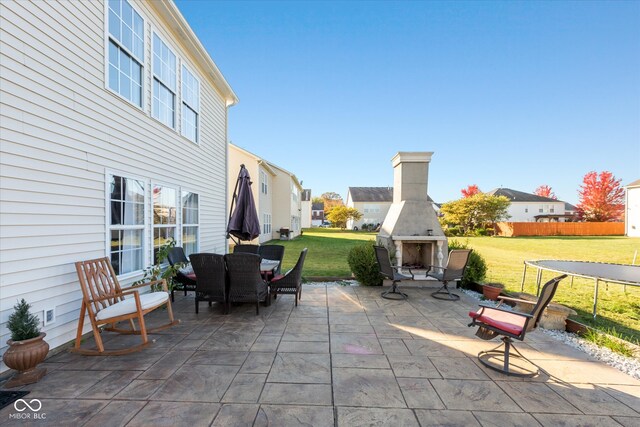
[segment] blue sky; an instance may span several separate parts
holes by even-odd
[[[346,198],[348,186],[391,186],[394,177],[390,160],[398,151],[433,151],[429,180],[429,193],[438,203],[460,198],[460,189],[475,183],[485,192],[499,186],[530,192],[543,183],[550,185],[560,199],[575,203],[582,178],[590,170],[609,170],[625,184],[640,178],[640,2],[293,2],[178,1],[177,5],[238,96],[241,102],[229,110],[229,140],[295,173],[314,196],[333,190]]]

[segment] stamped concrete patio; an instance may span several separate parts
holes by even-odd
[[[483,368],[476,359],[477,352],[498,345],[497,340],[487,342],[474,337],[475,330],[467,327],[467,312],[478,304],[464,296],[460,302],[437,301],[428,296],[432,289],[402,288],[410,295],[407,301],[390,301],[380,298],[380,288],[330,285],[304,285],[301,305],[294,307],[292,296],[281,296],[269,307],[261,307],[258,317],[252,304],[233,307],[231,315],[223,315],[220,307],[201,305],[200,314],[195,315],[192,296],[177,298],[174,308],[182,323],[154,337],[158,340],[140,353],[115,357],[89,357],[63,352],[49,358],[45,364],[49,371],[41,382],[24,388],[32,392],[24,399],[41,399],[44,418],[33,422],[40,425],[143,426],[269,426],[490,426],[640,426],[640,382],[536,331],[517,347],[547,372],[531,380],[514,379]],[[12,404],[0,411],[0,424],[25,424],[10,416],[16,412]],[[129,345],[134,338],[106,334],[110,348]],[[163,312],[151,319],[151,323],[164,320]]]

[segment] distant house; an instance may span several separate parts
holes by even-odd
[[[142,277],[144,268],[153,263],[158,247],[171,237],[188,252],[225,252],[228,108],[238,102],[235,94],[173,1],[1,1],[2,25],[0,79],[2,106],[0,110],[2,219],[0,223],[0,353],[9,337],[6,322],[15,301],[24,298],[32,307],[32,312],[44,321],[43,330],[52,349],[75,338],[82,296],[73,262],[108,256],[123,287]]]
[[[637,180],[625,186],[625,235],[632,237],[640,237],[640,180]]]
[[[351,220],[347,222],[347,229],[360,229],[363,224],[382,224],[386,216],[393,201],[393,187],[349,187],[347,195],[346,206],[355,208],[363,215],[361,219],[357,221]],[[432,204],[437,213],[439,211],[439,207],[428,195],[428,199]]]
[[[309,189],[303,189],[301,196],[301,224],[302,228],[310,228],[312,224],[312,213],[311,190]]]
[[[227,189],[228,193],[227,199],[229,205],[226,211],[228,215],[240,168],[240,165],[244,164],[252,180],[252,190],[261,227],[261,235],[251,243],[257,244],[265,242],[279,237],[274,235],[274,231],[272,226],[273,206],[273,181],[276,175],[276,171],[264,160],[260,157],[234,144],[230,143],[228,153],[228,185]]]
[[[324,205],[323,201],[318,203],[313,203],[311,209],[311,226],[316,227],[321,225],[324,221]]]
[[[565,202],[545,197],[506,188],[498,188],[486,193],[490,195],[503,196],[508,198],[511,202],[507,212],[510,216],[509,221],[514,222],[564,222],[572,216],[565,213]]]

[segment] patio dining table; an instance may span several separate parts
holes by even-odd
[[[280,261],[276,260],[264,259],[262,259],[260,265],[260,270],[263,277],[269,282],[268,278],[273,277],[273,271],[280,265]]]

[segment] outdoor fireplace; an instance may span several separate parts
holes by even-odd
[[[443,261],[447,255],[447,238],[445,237],[432,204],[427,195],[428,185],[428,168],[433,152],[399,152],[391,159],[394,170],[394,181],[393,202],[377,236],[378,243],[395,252],[396,264],[401,267],[423,268],[429,265],[443,266]]]

